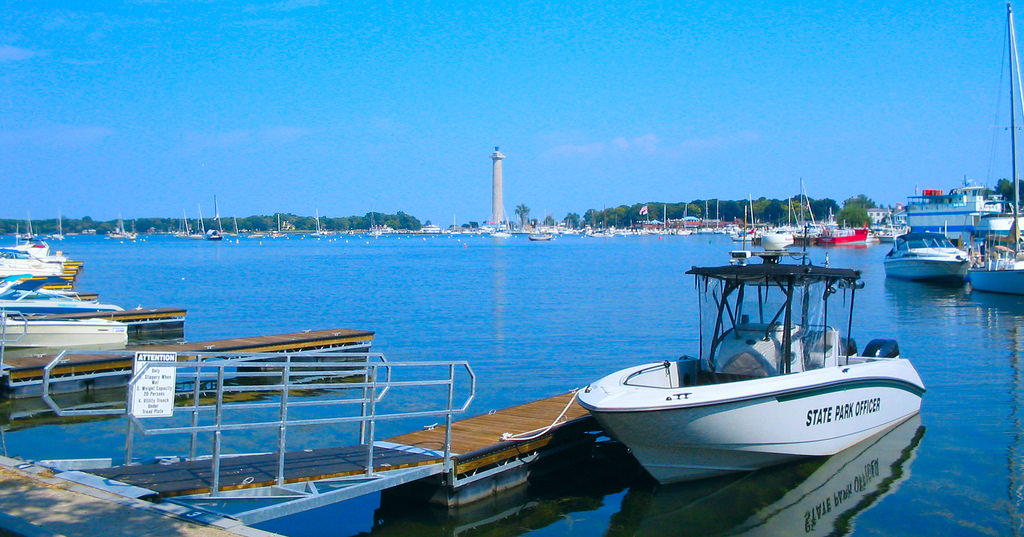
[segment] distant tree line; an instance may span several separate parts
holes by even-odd
[[[677,220],[688,216],[706,220],[719,220],[725,222],[741,222],[746,218],[748,222],[752,220],[761,223],[781,224],[791,219],[795,222],[801,218],[821,220],[841,211],[839,205],[833,200],[828,198],[815,200],[808,198],[801,212],[802,197],[798,195],[791,198],[781,200],[762,197],[751,201],[745,200],[733,200],[701,199],[679,203],[647,202],[602,209],[589,209],[583,214],[582,221],[592,227],[627,227],[648,220]],[[643,206],[647,206],[647,215],[640,215]],[[570,213],[566,219],[579,218],[575,213]],[[753,217],[749,216],[751,205],[753,209]]]
[[[396,214],[373,212],[360,216],[338,217],[320,217],[320,228],[330,231],[343,231],[368,230],[373,225],[385,225],[397,230],[419,230],[422,226],[420,220],[399,210]],[[226,232],[234,232],[236,220],[240,232],[269,231],[278,230],[279,217],[282,231],[311,231],[316,229],[316,217],[281,213],[273,215],[258,215],[238,218],[222,216],[220,225]],[[134,230],[141,233],[167,233],[182,230],[186,223],[180,218],[147,217],[125,220],[124,225],[127,231]],[[98,221],[86,216],[81,218],[63,218],[62,223],[64,234],[81,233],[86,230],[95,230],[97,234],[104,234],[117,229],[118,220]],[[28,226],[26,220],[12,219],[0,219],[0,234],[10,234],[17,231],[25,234]],[[33,234],[41,235],[57,233],[57,218],[31,221]],[[215,218],[204,218],[201,225],[206,229],[216,229],[218,225]],[[198,218],[187,219],[187,226],[194,231],[201,226]]]
[[[713,199],[674,203],[650,202],[599,209],[589,209],[581,215],[570,211],[560,222],[569,227],[631,227],[650,220],[676,220],[689,216],[701,219],[717,219],[723,222],[750,222],[776,224],[812,219],[820,221],[834,215],[837,221],[852,226],[868,225],[867,209],[876,207],[875,202],[862,194],[846,200],[841,206],[831,198],[813,199],[796,195],[788,199],[724,200]],[[371,212],[361,216],[337,217],[320,217],[321,230],[341,232],[364,230],[383,225],[398,230],[418,231],[423,225],[419,219],[400,211],[395,214]],[[237,227],[242,232],[278,230],[278,220],[283,231],[311,231],[316,229],[316,217],[282,213],[273,215],[259,215],[237,218]],[[184,225],[182,219],[153,217],[125,221],[126,230],[144,233],[165,233],[179,231]],[[98,221],[86,216],[79,219],[70,218],[62,220],[64,233],[80,233],[90,228],[102,235],[117,228],[117,220]],[[523,203],[514,208],[521,227],[540,224],[553,225],[557,222],[553,216],[547,214],[540,220],[530,218],[530,209]],[[41,235],[57,232],[57,219],[32,220],[33,232]],[[9,234],[18,230],[26,232],[25,220],[0,219],[0,233]],[[1008,199],[1012,199],[1012,183],[1003,179],[995,190],[1007,197],[1004,191],[1011,191]],[[236,220],[232,217],[221,218],[221,228],[233,233]],[[204,229],[212,229],[218,227],[215,218],[204,218]],[[199,219],[188,219],[188,226],[193,230],[199,227]],[[462,227],[477,227],[476,221]],[[648,214],[640,214],[645,205]]]

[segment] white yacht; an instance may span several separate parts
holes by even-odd
[[[700,296],[700,355],[628,367],[594,382],[577,394],[580,404],[590,411],[609,434],[626,445],[649,473],[661,483],[694,480],[732,472],[748,471],[806,456],[832,456],[919,413],[925,387],[911,362],[901,357],[895,340],[873,340],[859,352],[852,339],[842,336],[836,326],[850,326],[830,305],[852,314],[853,295],[863,284],[857,271],[810,265],[803,256],[800,263],[781,263],[784,252],[761,253],[762,263],[750,263],[751,252],[733,252],[734,264],[690,269]]]
[[[49,261],[34,257],[22,251],[12,249],[0,248],[0,277],[5,277],[18,275],[45,276],[60,276],[64,274],[65,267],[63,262]]]
[[[923,233],[910,233],[896,237],[893,248],[883,260],[886,277],[909,280],[963,283],[970,267],[969,253],[955,247],[943,233],[921,232]]]
[[[23,315],[5,315],[0,318],[0,338],[6,350],[34,351],[48,349],[122,349],[127,343],[127,325],[109,320],[101,319],[46,320],[30,318]]]
[[[94,300],[83,300],[74,293],[70,294],[44,289],[44,286],[54,284],[67,284],[65,280],[57,278],[31,279],[26,275],[7,277],[0,281],[0,311],[15,311],[30,315],[76,313],[107,311],[122,311],[122,307],[112,304],[104,304]]]

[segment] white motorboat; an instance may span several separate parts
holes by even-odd
[[[530,241],[549,241],[553,240],[554,236],[550,233],[535,233],[527,235]]]
[[[763,233],[761,237],[761,244],[764,249],[769,250],[782,250],[795,243],[795,238],[792,232],[775,230]]]
[[[70,294],[44,289],[44,285],[57,284],[67,284],[65,280],[58,278],[28,279],[27,275],[6,277],[0,283],[0,310],[13,311],[32,315],[94,312],[103,311],[122,311],[122,307],[112,304],[104,304],[94,300],[83,300],[75,294]]]
[[[883,260],[886,277],[908,280],[963,283],[970,265],[969,254],[953,245],[946,235],[941,233],[921,232],[902,235],[896,238],[892,249]]]
[[[732,472],[746,471],[781,463],[800,457],[833,455],[918,414],[925,388],[913,365],[901,356],[894,340],[873,340],[859,353],[851,339],[844,338],[834,326],[849,326],[828,307],[838,301],[850,315],[855,291],[863,285],[858,271],[815,266],[807,263],[780,263],[786,252],[763,252],[761,263],[749,263],[750,251],[733,252],[734,264],[692,269],[700,296],[700,355],[630,367],[598,380],[577,393],[579,401],[613,437],[625,444],[650,474],[662,483],[694,480]]]
[[[2,326],[2,340],[6,350],[80,349],[122,349],[127,343],[127,326],[121,323],[104,319],[49,320],[28,318],[22,315],[4,315]]]
[[[32,276],[59,276],[64,274],[64,265],[62,262],[48,261],[31,256],[21,251],[12,249],[0,249],[0,277],[28,274]]]

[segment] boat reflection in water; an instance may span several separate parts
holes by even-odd
[[[626,526],[637,520],[635,529],[624,528],[609,533],[628,535],[845,535],[851,530],[854,518],[891,492],[909,476],[910,464],[925,431],[918,414],[883,434],[873,437],[829,458],[811,459],[788,465],[756,471],[737,478],[660,488],[646,498],[630,498],[632,490],[623,502],[623,510],[613,520],[613,527],[620,519]],[[630,508],[641,512],[631,514]]]
[[[846,535],[852,530],[854,519],[897,488],[910,474],[910,466],[925,431],[918,414],[896,426],[831,457],[811,458],[751,472],[665,486],[652,482],[629,455],[613,453],[622,445],[611,443],[604,461],[594,462],[598,467],[569,469],[532,482],[528,488],[520,488],[495,496],[492,502],[477,503],[459,510],[427,509],[411,514],[405,501],[394,501],[392,508],[383,507],[375,513],[373,527],[367,534],[377,536],[403,535],[434,536],[496,535],[520,535],[536,531],[616,536],[823,535]],[[621,497],[621,503],[602,529],[600,511],[615,507]]]

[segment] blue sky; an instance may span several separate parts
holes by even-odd
[[[1,218],[85,216],[102,219],[195,214],[199,203],[208,217],[217,194],[222,216],[286,212],[332,216],[401,211],[441,224],[489,218],[491,151],[500,145],[504,160],[506,212],[524,203],[535,217],[631,203],[709,198],[784,197],[798,192],[801,177],[810,196],[843,199],[862,193],[884,204],[902,201],[918,187],[949,189],[968,177],[984,185],[1008,176],[1004,76],[1005,3],[998,1],[731,2],[385,2],[286,0],[281,2],[160,0],[55,2],[8,1],[0,15],[0,171],[5,193]]]

